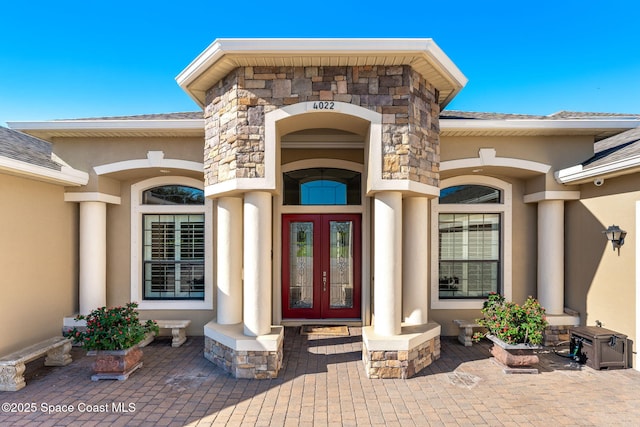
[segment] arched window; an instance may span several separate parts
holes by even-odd
[[[333,168],[309,168],[284,173],[284,205],[361,205],[361,174],[355,171]]]
[[[474,204],[497,203],[501,203],[501,190],[487,186],[479,185],[458,185],[442,189],[440,193],[439,204]]]
[[[147,205],[204,205],[205,198],[203,190],[196,188],[180,185],[165,185],[144,190],[142,196],[142,204]]]

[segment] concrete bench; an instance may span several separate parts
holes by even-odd
[[[25,364],[46,355],[45,366],[65,366],[72,362],[72,358],[70,352],[72,345],[72,340],[62,337],[54,337],[35,344],[0,358],[0,391],[18,391],[26,386],[23,374],[26,368]]]
[[[182,345],[187,339],[186,332],[186,328],[191,324],[191,320],[155,320],[155,321],[160,329],[171,329],[172,333],[172,347],[178,347]],[[149,344],[154,339],[155,335],[151,332],[138,346],[143,347]]]
[[[472,346],[473,340],[474,328],[480,328],[481,326],[476,323],[472,321],[462,320],[453,320],[453,323],[457,325],[460,329],[458,337],[459,342],[466,346]]]

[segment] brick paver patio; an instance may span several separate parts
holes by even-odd
[[[542,356],[540,375],[506,375],[490,358],[488,344],[476,344],[472,347],[463,347],[453,338],[443,338],[441,358],[416,377],[408,380],[370,380],[366,378],[361,357],[362,342],[359,328],[352,328],[350,337],[321,337],[299,335],[299,328],[286,328],[283,370],[276,380],[235,380],[203,358],[203,337],[192,337],[180,348],[171,348],[169,340],[160,339],[145,348],[144,367],[136,372],[126,381],[90,381],[90,359],[79,349],[73,349],[74,362],[66,367],[44,367],[40,360],[27,367],[27,387],[17,392],[0,392],[0,425],[59,426],[75,425],[152,426],[216,426],[220,425],[275,426],[334,426],[377,425],[402,426],[456,425],[470,426],[493,425],[517,426],[522,425],[638,425],[640,418],[640,372],[631,369],[602,371],[576,367],[554,354]]]

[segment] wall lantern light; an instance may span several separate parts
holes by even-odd
[[[602,232],[606,234],[608,240],[612,243],[613,250],[618,250],[618,256],[620,251],[620,247],[624,244],[624,240],[626,236],[627,232],[621,229],[617,225],[613,225],[606,228],[608,229]]]

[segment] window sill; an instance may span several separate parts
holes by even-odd
[[[482,309],[484,303],[487,299],[453,299],[449,300],[443,299],[436,299],[431,301],[431,308],[434,309]]]
[[[143,300],[138,303],[138,308],[141,310],[211,310],[212,306],[211,302],[206,300],[200,300],[196,301],[192,300]]]

